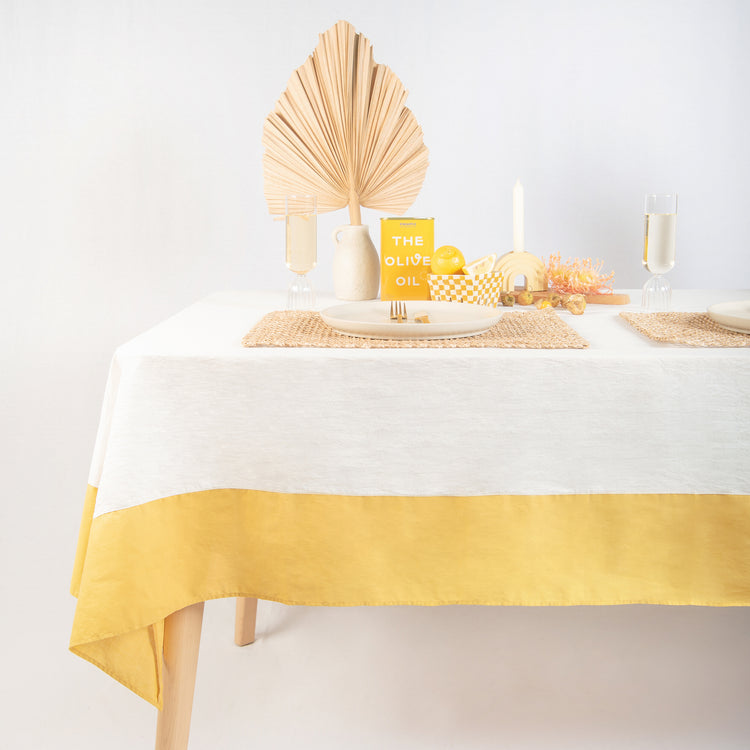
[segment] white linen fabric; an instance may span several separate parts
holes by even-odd
[[[633,330],[617,313],[637,306],[589,306],[583,316],[558,313],[591,343],[587,350],[242,348],[241,338],[267,312],[284,307],[283,294],[229,291],[206,298],[119,348],[113,359],[89,482],[98,488],[96,516],[181,493],[222,488],[243,488],[280,492],[348,495],[461,496],[502,494],[637,493],[750,493],[750,349],[698,349],[653,343]],[[675,310],[702,310],[716,301],[750,298],[750,292],[675,292]]]

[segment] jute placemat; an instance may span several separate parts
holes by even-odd
[[[727,330],[718,325],[705,313],[674,312],[642,313],[623,312],[619,315],[638,331],[654,341],[700,347],[750,347],[750,335]]]
[[[338,333],[324,323],[318,312],[277,311],[268,314],[243,338],[242,344],[246,347],[380,348],[518,348],[543,349],[586,348],[590,344],[555,313],[530,311],[521,313],[505,313],[497,323],[484,333],[471,337],[447,339],[409,340],[393,340],[356,337]]]

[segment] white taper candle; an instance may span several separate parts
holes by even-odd
[[[524,252],[524,197],[523,188],[518,178],[513,189],[513,250],[517,252]]]

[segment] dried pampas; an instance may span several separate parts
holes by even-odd
[[[423,183],[428,161],[428,151],[422,140],[422,132],[412,112],[404,106],[407,95],[402,83],[388,67],[375,63],[370,42],[349,23],[341,21],[320,36],[319,44],[303,65],[294,72],[273,111],[266,119],[263,132],[264,156],[264,192],[271,214],[283,214],[285,194],[301,193],[318,195],[318,212],[327,212],[348,206],[351,224],[361,224],[361,206],[402,215],[414,201]]]

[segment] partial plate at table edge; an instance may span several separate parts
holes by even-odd
[[[707,308],[707,313],[710,319],[717,325],[724,329],[747,335],[750,334],[750,300],[742,300],[717,303]],[[744,305],[746,309],[740,311],[745,314],[738,315],[733,309]],[[725,312],[724,309],[728,309],[731,312]],[[740,325],[735,325],[738,321]],[[732,322],[724,322],[727,320]]]

